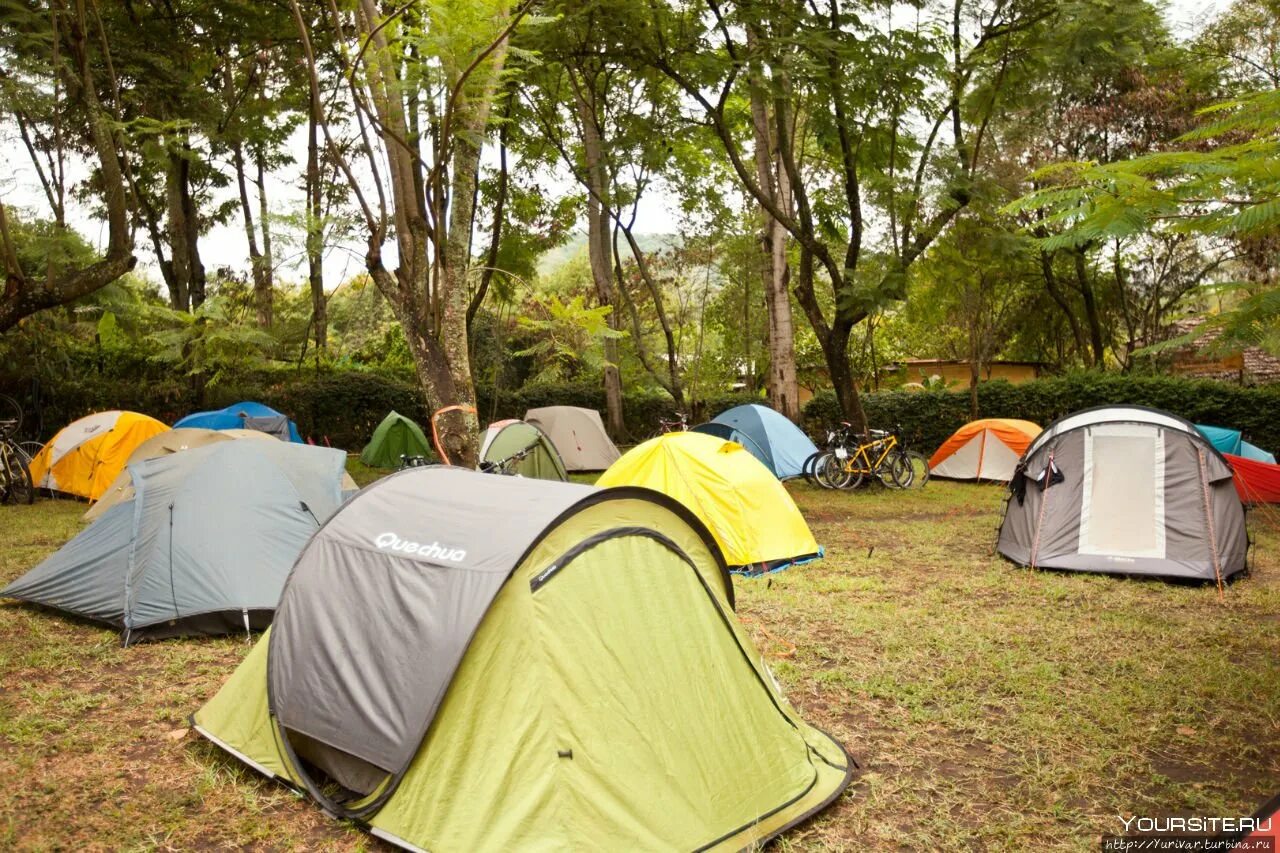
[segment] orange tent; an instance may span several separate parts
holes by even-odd
[[[960,428],[935,452],[929,461],[932,476],[953,479],[1007,481],[1011,480],[1019,460],[1031,442],[1043,430],[1040,426],[1025,420],[992,418],[973,421]]]
[[[30,473],[36,486],[95,500],[101,496],[124,468],[129,457],[138,446],[147,440],[170,429],[166,424],[145,415],[126,411],[107,411],[86,416],[63,428],[30,462]]]

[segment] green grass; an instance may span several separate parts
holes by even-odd
[[[1280,787],[1280,526],[1273,511],[1252,514],[1255,566],[1252,575],[1229,586],[1221,603],[1215,588],[1024,570],[1009,564],[991,552],[1003,494],[998,488],[936,482],[916,492],[829,493],[801,484],[790,487],[829,556],[825,560],[737,586],[739,611],[793,702],[808,719],[841,739],[864,768],[848,793],[823,815],[778,842],[781,850],[941,849],[1094,850],[1102,833],[1120,831],[1119,814],[1247,814]],[[10,782],[0,797],[0,848],[88,847],[123,849],[226,847],[345,850],[379,846],[183,731],[186,716],[212,695],[248,649],[243,638],[167,641],[120,649],[116,632],[25,606],[0,606],[0,769]],[[83,504],[45,500],[32,507],[0,507],[0,582],[19,576],[78,530]],[[356,466],[353,475],[363,484],[379,474]]]

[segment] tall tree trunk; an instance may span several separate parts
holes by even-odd
[[[260,324],[267,328],[272,325],[274,317],[274,264],[268,198],[266,187],[264,153],[260,149],[255,153],[256,181],[259,205],[259,221],[262,237],[262,266],[263,276],[261,286],[257,291],[256,305]]]
[[[604,161],[603,141],[598,127],[594,104],[589,93],[594,93],[594,81],[585,78],[573,88],[580,121],[588,187],[587,209],[589,262],[599,304],[613,309],[608,316],[608,326],[615,331],[620,328],[620,318],[614,296],[611,266],[609,214],[605,207],[609,202],[609,190]],[[622,392],[619,368],[619,349],[617,339],[611,337],[604,340],[604,388],[606,400],[606,423],[609,433],[619,441],[625,433]]]
[[[313,112],[308,121],[308,148],[306,172],[306,249],[308,268],[308,279],[312,305],[312,325],[317,353],[317,365],[327,351],[327,317],[326,302],[323,285],[323,221],[321,175],[319,153],[318,124]]]
[[[269,294],[269,288],[265,283],[265,269],[263,257],[258,245],[253,210],[249,197],[242,142],[236,138],[231,146],[244,228],[247,241],[252,274],[254,299],[258,326],[265,328],[270,326],[271,320],[269,306],[264,314],[262,294],[265,288]]]
[[[1087,269],[1085,252],[1082,248],[1073,251],[1077,283],[1083,301],[1093,354],[1093,364],[1101,369],[1105,367],[1105,347],[1104,336],[1096,298]]]
[[[761,273],[766,306],[769,362],[768,392],[771,406],[794,422],[799,422],[798,384],[794,344],[794,327],[788,288],[790,273],[786,252],[788,235],[784,227],[761,205],[759,210],[760,220]],[[772,133],[767,99],[758,63],[753,72],[750,90],[750,100],[754,139],[754,157],[758,182],[762,191],[783,211],[790,212],[790,183],[779,179],[782,171]],[[748,45],[754,40],[749,32]]]
[[[187,245],[188,230],[185,223],[186,207],[183,202],[181,183],[185,180],[184,176],[186,164],[178,154],[172,151],[168,155],[166,178],[167,234],[170,251],[170,265],[172,272],[172,280],[170,284],[170,300],[172,309],[185,312],[191,310],[191,278],[190,255]]]
[[[1042,251],[1040,255],[1041,269],[1047,292],[1061,310],[1068,323],[1076,346],[1077,352],[1085,362],[1086,366],[1092,366],[1091,354],[1078,318],[1066,296],[1058,282],[1056,273],[1053,267],[1054,257],[1052,253]]]
[[[192,152],[187,141],[183,138],[180,149],[171,146],[168,158],[167,181],[168,233],[174,277],[171,302],[175,309],[187,311],[197,308],[205,301],[206,273],[199,251],[199,216],[190,181],[190,157]]]

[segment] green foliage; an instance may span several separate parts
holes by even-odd
[[[625,337],[625,333],[612,330],[607,321],[613,309],[609,306],[587,306],[584,295],[576,295],[565,301],[555,294],[535,297],[526,307],[527,312],[517,319],[518,327],[534,335],[534,342],[514,355],[534,358],[540,366],[536,379],[543,381],[555,381],[578,374],[584,361],[584,354],[601,341]],[[530,312],[540,314],[541,317],[530,316]]]
[[[1193,380],[1163,376],[1141,376],[1084,371],[1020,384],[997,381],[983,382],[978,386],[979,416],[1026,419],[1044,426],[1069,413],[1097,406],[1128,404],[1161,409],[1195,422],[1230,427],[1242,431],[1251,442],[1265,449],[1280,449],[1280,427],[1273,415],[1280,403],[1280,385],[1250,387],[1206,380]],[[864,395],[863,401],[870,424],[878,429],[900,425],[910,446],[929,454],[969,419],[969,391],[963,390],[888,391]],[[807,403],[802,413],[806,430],[817,437],[842,419],[832,392],[822,392]]]

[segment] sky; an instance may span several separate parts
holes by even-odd
[[[10,168],[0,176],[0,201],[30,215],[48,216],[48,207],[15,130],[0,126],[0,148]],[[226,265],[247,273],[247,242],[238,207],[227,224],[214,226],[200,239],[201,254],[209,274]],[[288,144],[297,165],[267,175],[268,195],[274,216],[287,216],[301,212],[304,200],[300,177],[301,164],[305,163],[305,129],[300,127]],[[1229,4],[1229,0],[1168,0],[1164,11],[1175,35],[1190,38]],[[679,228],[672,212],[679,209],[671,193],[659,185],[641,200],[635,232],[642,234],[670,234]],[[329,248],[325,260],[325,285],[330,290],[363,270],[362,245],[357,243]],[[296,241],[289,241],[278,227],[277,282],[305,281],[305,260]],[[105,223],[94,219],[85,206],[71,202],[68,221],[93,244],[104,248],[107,238]],[[158,282],[159,273],[144,235],[138,235],[139,272]],[[559,194],[575,191],[570,176],[562,172],[545,175],[546,184]],[[224,198],[235,198],[234,184],[222,192]],[[72,180],[83,177],[83,169],[69,171]],[[394,247],[389,247],[388,263],[394,261]],[[492,150],[486,152],[486,160],[494,159]],[[251,186],[251,204],[257,205]]]

